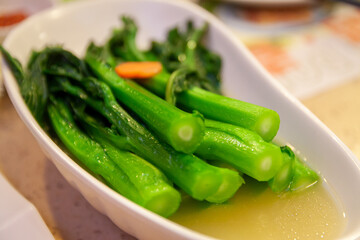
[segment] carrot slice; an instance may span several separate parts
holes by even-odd
[[[161,72],[162,68],[162,64],[159,62],[156,61],[152,62],[128,62],[122,63],[116,66],[115,70],[116,72],[120,77],[127,78],[143,79],[150,78]]]

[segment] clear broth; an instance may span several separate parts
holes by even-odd
[[[185,196],[178,212],[173,215],[170,219],[179,224],[204,234],[214,237],[228,240],[237,239],[294,239],[298,240],[305,239],[335,239],[340,236],[346,224],[345,214],[341,210],[337,203],[323,184],[319,183],[312,187],[298,193],[288,193],[281,195],[274,194],[268,187],[266,183],[260,183],[247,178],[245,185],[241,187],[234,197],[226,203],[215,205],[197,201]]]

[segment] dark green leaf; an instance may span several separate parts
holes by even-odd
[[[19,84],[21,84],[24,78],[24,72],[20,62],[15,58],[12,57],[9,52],[7,52],[0,44],[0,51],[2,54],[9,67],[18,83]]]

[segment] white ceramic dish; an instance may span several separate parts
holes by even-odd
[[[5,47],[24,64],[33,48],[38,49],[48,44],[60,44],[80,55],[84,52],[86,45],[90,39],[100,42],[108,37],[111,28],[119,24],[119,16],[123,14],[133,16],[139,25],[139,43],[143,44],[151,38],[164,38],[168,28],[178,24],[184,24],[185,20],[192,19],[197,23],[206,21],[210,23],[208,45],[223,56],[223,88],[228,95],[278,110],[282,121],[278,136],[296,147],[301,153],[309,158],[308,162],[314,168],[319,170],[338,197],[347,215],[348,223],[342,235],[342,239],[354,239],[360,237],[360,165],[358,160],[342,142],[308,110],[267,73],[229,30],[211,14],[191,3],[185,2],[158,0],[107,0],[105,1],[82,1],[52,9],[31,17],[9,34],[4,43]],[[141,239],[210,239],[210,238],[182,227],[152,213],[127,200],[98,181],[75,163],[47,136],[34,119],[22,99],[15,81],[6,65],[2,61],[6,89],[18,113],[37,140],[44,151],[68,181],[97,209],[106,215],[123,230]]]

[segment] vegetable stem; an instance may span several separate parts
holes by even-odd
[[[273,192],[278,193],[288,190],[289,187],[294,175],[294,169],[293,167],[295,159],[295,155],[291,149],[291,148],[287,146],[284,146],[280,148],[282,153],[284,163],[278,172],[268,183],[269,187],[271,188]]]
[[[256,133],[247,129],[221,122],[206,119],[205,122],[206,127],[204,139],[195,153],[204,159],[217,160],[223,161],[231,165],[238,170],[260,181],[267,181],[275,175],[283,163],[280,148],[270,143],[266,142]]]
[[[295,159],[293,165],[294,171],[294,175],[291,183],[290,184],[290,191],[300,191],[308,188],[312,186],[318,182],[319,180],[319,175],[314,171],[310,168],[300,161],[298,157],[295,157]]]
[[[271,141],[274,137],[279,129],[280,121],[279,115],[274,111],[254,104],[215,94],[197,87],[194,87],[179,94],[177,98],[180,105],[189,110],[196,109],[200,112],[207,118],[228,123],[252,130],[256,132],[266,141]]]

